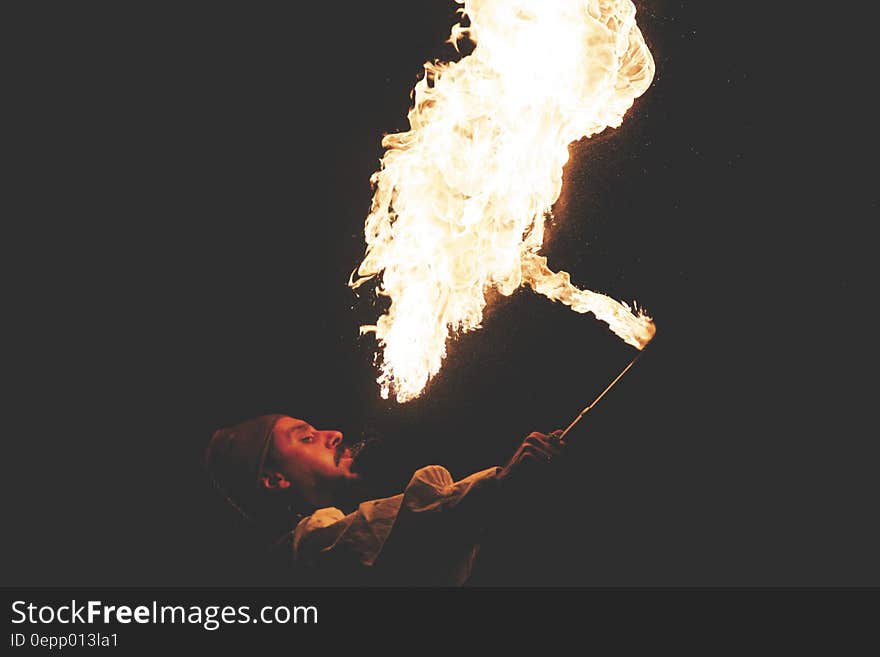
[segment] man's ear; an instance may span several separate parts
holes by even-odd
[[[291,484],[284,474],[275,470],[265,471],[261,479],[261,484],[265,490],[272,491],[282,491],[290,488]]]

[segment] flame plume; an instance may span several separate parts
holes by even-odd
[[[457,0],[471,25],[455,24],[449,41],[455,45],[465,37],[475,43],[473,52],[454,63],[425,63],[425,75],[415,86],[408,131],[384,136],[381,169],[371,177],[375,195],[365,224],[366,254],[350,284],[353,288],[381,274],[377,293],[390,297],[391,305],[375,326],[361,326],[362,333],[374,331],[383,352],[379,382],[383,399],[393,393],[399,403],[417,397],[441,366],[450,333],[479,329],[490,287],[508,296],[524,284],[580,313],[591,312],[623,340],[641,350],[655,333],[649,316],[607,296],[572,286],[568,273],[550,271],[545,257],[538,255],[551,206],[559,197],[569,144],[621,123],[624,114],[651,83],[655,65],[635,20],[635,9],[630,0]]]

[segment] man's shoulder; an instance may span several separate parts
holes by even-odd
[[[294,530],[295,532],[307,529],[319,529],[333,524],[344,518],[346,514],[340,509],[336,507],[326,507],[317,509],[311,514],[301,519]]]

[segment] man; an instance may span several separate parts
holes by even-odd
[[[436,465],[418,468],[401,494],[368,500],[366,483],[358,470],[355,453],[344,445],[340,431],[317,429],[306,421],[285,415],[265,415],[214,433],[205,453],[205,464],[217,488],[242,515],[273,537],[274,552],[306,573],[309,583],[380,585],[462,585],[469,579],[483,534],[499,510],[518,504],[539,479],[562,449],[557,432],[547,435],[535,432],[528,436],[505,467],[492,467],[455,482],[444,467]]]

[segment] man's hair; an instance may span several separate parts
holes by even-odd
[[[274,414],[252,418],[233,426],[217,430],[213,435],[205,451],[204,464],[216,489],[229,505],[250,524],[266,531],[273,531],[288,527],[299,512],[300,494],[294,490],[269,491],[264,487],[263,478],[268,470],[278,467],[279,462],[272,437],[273,426],[282,415]]]

